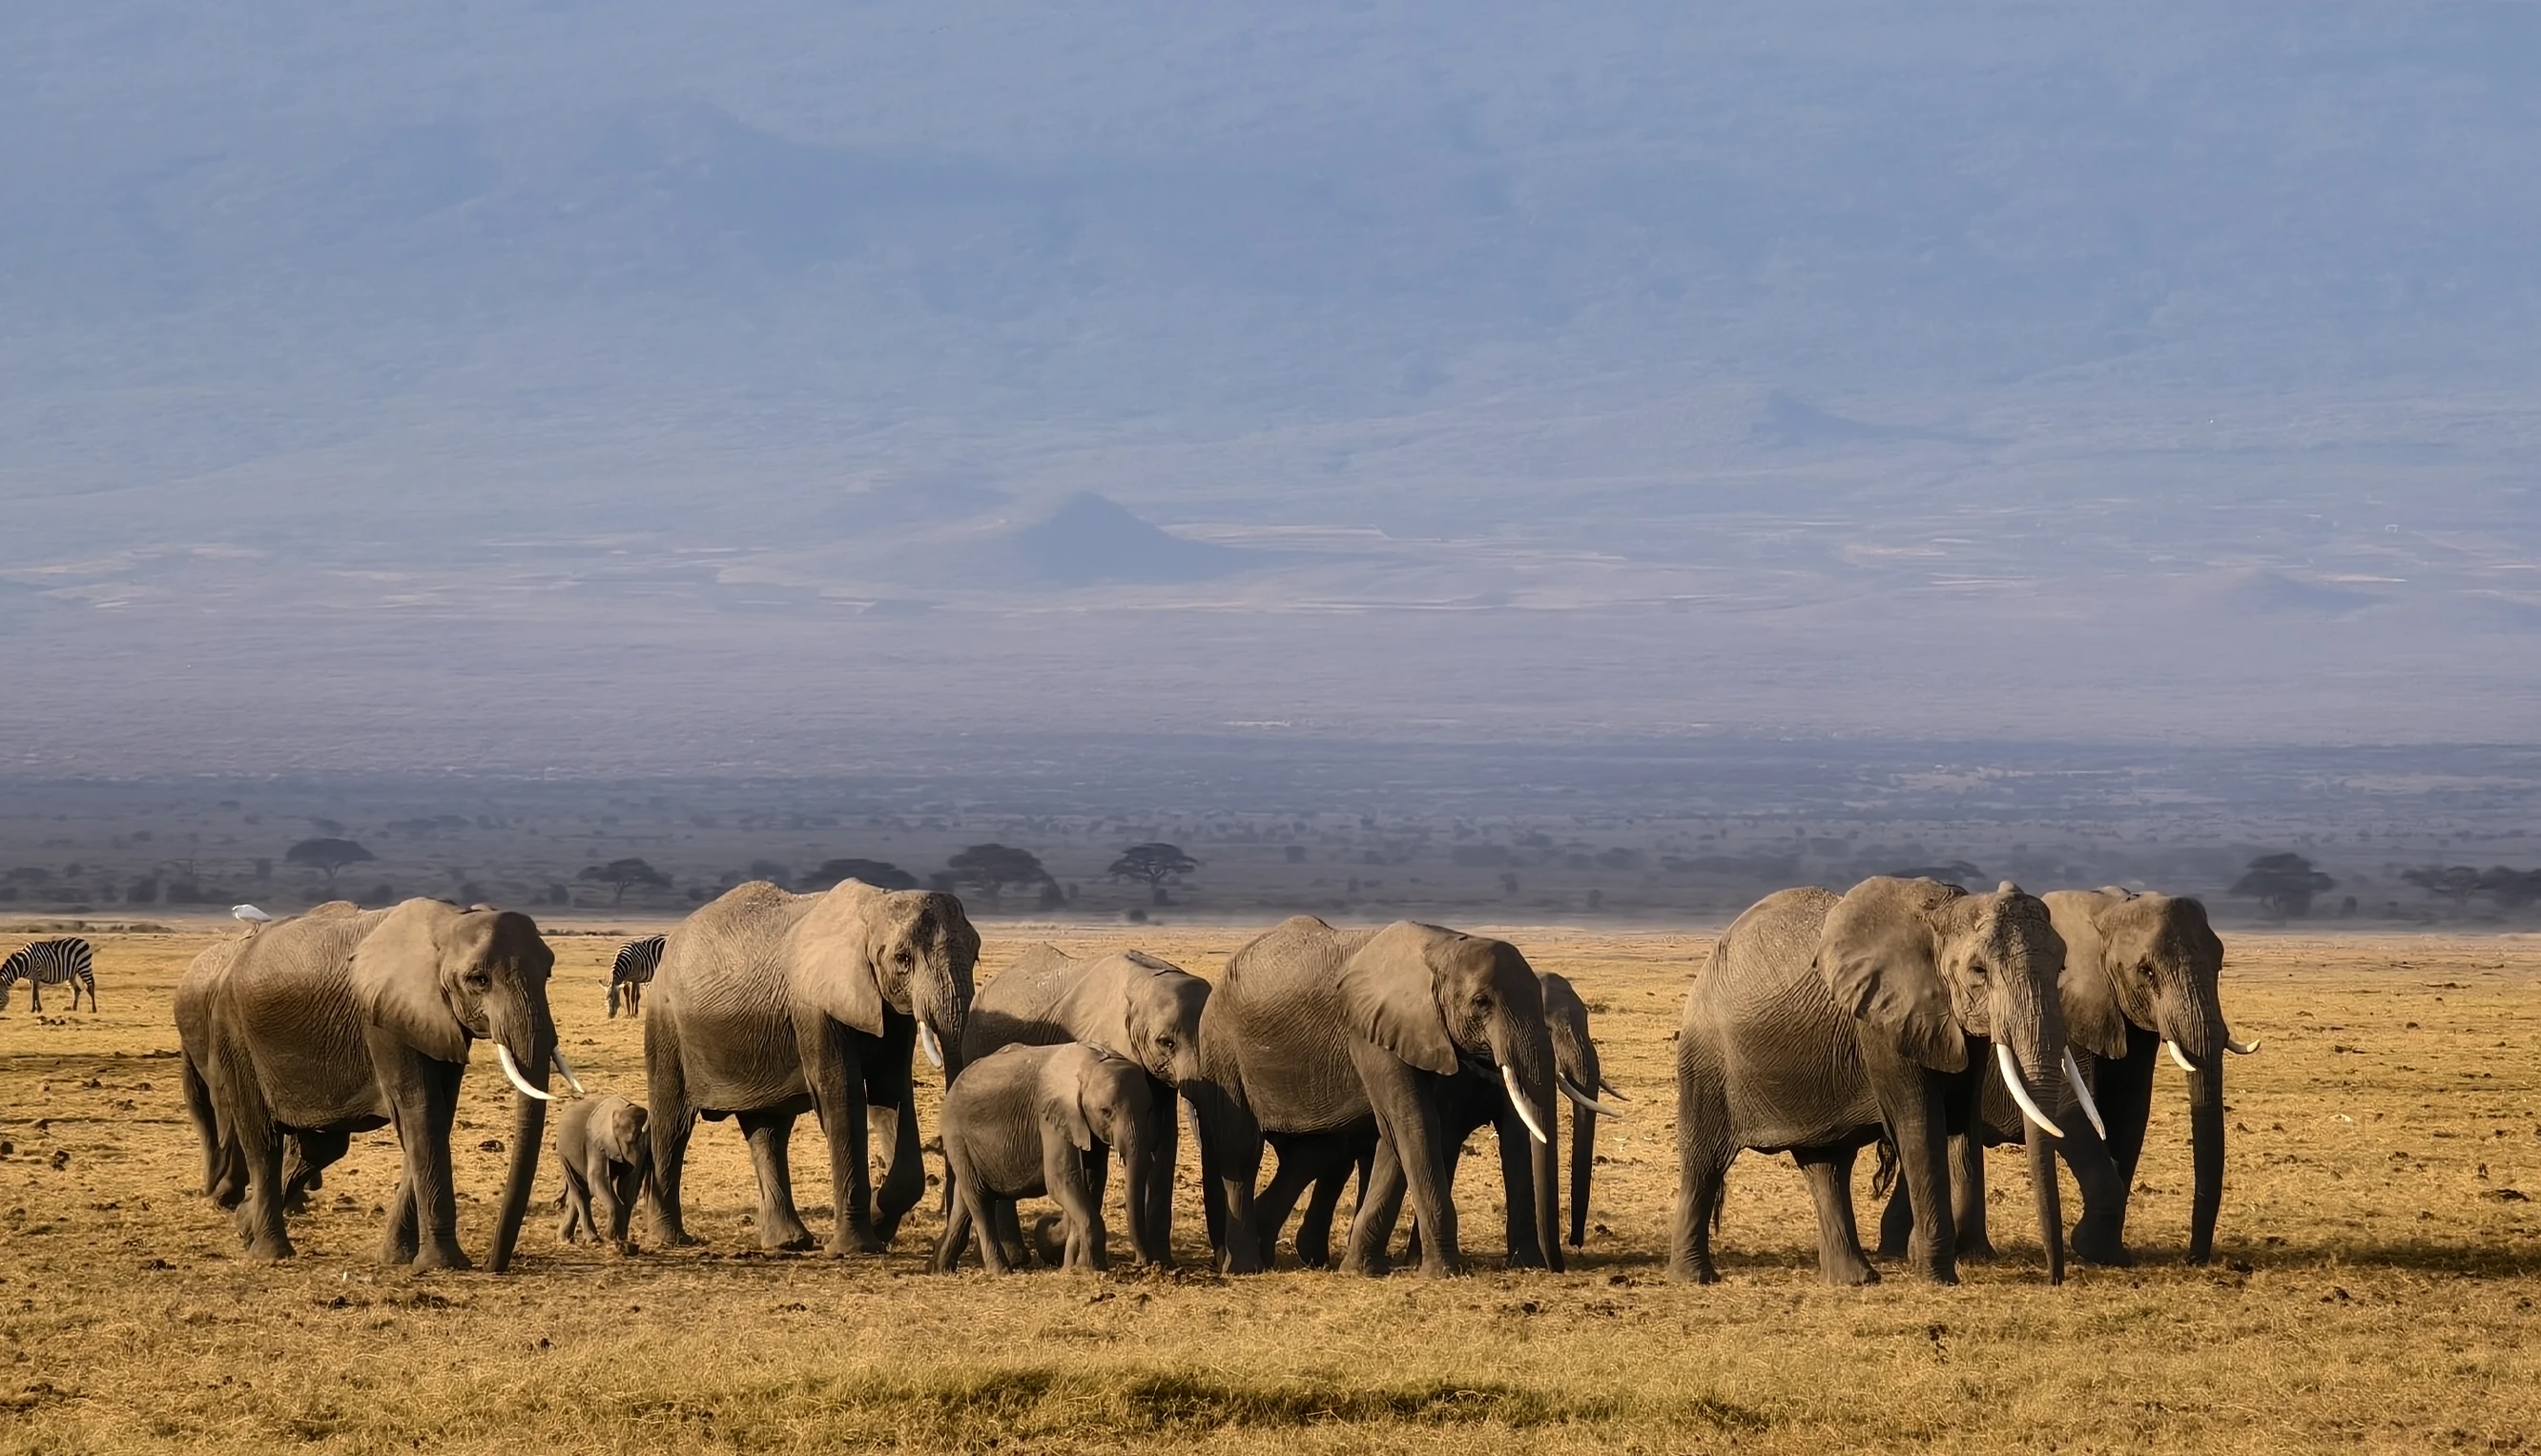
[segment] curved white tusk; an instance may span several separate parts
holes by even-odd
[[[2197,1075],[2200,1070],[2196,1064],[2189,1059],[2174,1040],[2165,1039],[2164,1046],[2170,1058],[2180,1070],[2192,1075]]]
[[[1624,1117],[1629,1115],[1620,1109],[1606,1105],[1588,1096],[1566,1077],[1558,1077],[1557,1081],[1560,1091],[1579,1108],[1605,1116]]]
[[[1550,1141],[1541,1122],[1526,1096],[1521,1092],[1512,1068],[1506,1064],[1501,1064],[1500,1069],[1503,1084],[1518,1114],[1537,1143],[1546,1144]]]
[[[544,1101],[554,1100],[551,1094],[533,1086],[522,1074],[506,1046],[498,1039],[494,1043],[500,1068],[506,1077],[521,1094]]]
[[[1631,1101],[1629,1097],[1607,1079],[1601,1074],[1598,1078],[1598,1090],[1605,1095],[1610,1096],[1619,1101]]]
[[[2064,1054],[2063,1065],[2080,1107],[2098,1137],[2105,1142],[2107,1135],[2106,1127],[2092,1097],[2090,1090],[2069,1046]]]
[[[551,1059],[555,1068],[575,1095],[585,1097],[588,1093],[559,1050],[551,1050]]]
[[[920,1045],[929,1062],[934,1068],[941,1070],[945,1065],[943,1054],[932,1028],[921,1018],[917,1026],[917,1034]]]
[[[2042,1132],[2050,1136],[2062,1138],[2064,1133],[2035,1103],[2024,1083],[2015,1058],[2007,1045],[1997,1042],[1996,1048],[1999,1070],[2010,1093],[2026,1117]]]
[[[2226,1040],[2225,1049],[2235,1055],[2245,1056],[2255,1054],[2260,1048],[2261,1043],[2254,1041],[2245,1043],[2235,1040]]]

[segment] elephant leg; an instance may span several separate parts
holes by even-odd
[[[241,1160],[246,1172],[247,1190],[238,1214],[248,1259],[257,1261],[276,1261],[293,1257],[295,1251],[284,1230],[281,1189],[283,1155],[282,1135],[268,1120],[260,1118],[232,1120],[232,1128],[238,1139]]]
[[[979,1244],[982,1268],[991,1275],[1009,1275],[1022,1267],[1022,1261],[1012,1256],[1005,1244],[1005,1231],[1016,1219],[1014,1201],[991,1195],[973,1179],[958,1186],[958,1196],[971,1209],[971,1218],[980,1231]]]
[[[682,1187],[686,1152],[695,1128],[696,1109],[688,1102],[675,1019],[667,1017],[646,1017],[644,1027],[649,1138],[653,1157],[651,1215],[652,1241],[665,1248],[695,1244],[696,1240],[684,1229]]]
[[[1301,1265],[1311,1268],[1328,1268],[1331,1264],[1331,1234],[1342,1193],[1348,1185],[1352,1169],[1349,1163],[1341,1163],[1324,1169],[1314,1178],[1294,1240],[1294,1247]]]
[[[1161,1252],[1160,1267],[1175,1267],[1171,1252],[1171,1228],[1174,1212],[1174,1183],[1178,1166],[1180,1120],[1174,1109],[1175,1094],[1169,1083],[1152,1079],[1150,1092],[1161,1112],[1155,1119],[1148,1156],[1150,1166],[1146,1178],[1128,1180],[1133,1188],[1142,1182],[1147,1196],[1142,1219],[1133,1221],[1133,1239],[1137,1232],[1136,1223],[1143,1223],[1152,1246]]]
[[[562,1215],[559,1227],[559,1237],[567,1244],[577,1243],[583,1228],[589,1221],[588,1194],[581,1175],[568,1165],[562,1179],[563,1186],[560,1198]]]
[[[1681,1053],[1678,1072],[1678,1119],[1679,1185],[1673,1210],[1669,1274],[1672,1280],[1708,1284],[1719,1281],[1712,1255],[1711,1236],[1725,1191],[1725,1176],[1738,1150],[1730,1135],[1723,1079],[1708,1060]]]
[[[1107,1152],[1099,1143],[1093,1152],[1082,1152],[1062,1137],[1053,1136],[1045,1138],[1044,1178],[1049,1195],[1059,1205],[1065,1233],[1065,1251],[1061,1268],[1072,1273],[1102,1272],[1108,1268],[1108,1238],[1103,1217],[1099,1175]]]
[[[607,1237],[621,1254],[629,1250],[632,1212],[642,1195],[645,1179],[643,1166],[637,1163],[615,1166],[612,1171],[610,1185],[612,1199]],[[601,1231],[595,1227],[595,1237]]]
[[[1558,1229],[1541,1230],[1537,1218],[1532,1136],[1512,1108],[1494,1112],[1493,1128],[1499,1156],[1505,1207],[1506,1264],[1509,1269],[1559,1267]],[[1460,1139],[1447,1148],[1447,1185],[1451,1190],[1464,1143]]]
[[[904,1095],[896,1107],[871,1109],[868,1121],[870,1135],[889,1151],[882,1180],[875,1190],[874,1233],[888,1247],[903,1220],[923,1200],[925,1175],[923,1149],[912,1096]]]
[[[1015,1269],[1027,1268],[1040,1255],[1042,1263],[1050,1263],[1045,1250],[1026,1237],[1020,1223],[1018,1203],[1016,1199],[991,1197],[986,1200],[993,1221],[988,1225],[1009,1266]]]
[[[182,1091],[190,1122],[196,1132],[203,1164],[203,1193],[223,1208],[233,1207],[235,1200],[223,1201],[222,1193],[232,1180],[227,1142],[220,1129],[208,1081],[189,1055],[181,1064]]]
[[[474,1263],[460,1247],[456,1235],[457,1214],[450,1146],[462,1066],[406,1053],[400,1064],[383,1069],[382,1079],[389,1091],[393,1120],[401,1147],[417,1237],[412,1267],[419,1271],[472,1269]]]
[[[869,1141],[875,1110],[867,1100],[865,1079],[849,1045],[850,1031],[815,1009],[798,1016],[796,1030],[803,1076],[813,1095],[816,1114],[823,1132],[832,1183],[834,1227],[826,1250],[833,1256],[882,1253],[887,1241],[873,1228]],[[764,1247],[795,1247],[768,1243],[769,1234],[783,1225],[768,1223],[769,1213],[762,1210],[762,1240]],[[802,1226],[794,1216],[789,1189],[785,1204],[788,1235]],[[762,1204],[766,1204],[762,1171]]]
[[[1914,1225],[1907,1260],[1934,1283],[1956,1283],[1956,1234],[1948,1173],[1948,1106],[1941,1079],[1869,1036],[1858,1042],[1883,1120],[1894,1141],[1900,1161],[1900,1178],[1909,1191]]]
[[[1961,1260],[1990,1261],[1996,1255],[1986,1228],[1985,1149],[1980,1131],[1950,1137],[1948,1147],[1956,1253]]]
[[[1857,1149],[1850,1145],[1794,1149],[1793,1158],[1805,1175],[1814,1203],[1819,1232],[1819,1267],[1824,1282],[1844,1287],[1877,1283],[1879,1278],[1860,1251],[1851,1193],[1852,1172]]]
[[[1253,1222],[1259,1232],[1261,1268],[1275,1268],[1277,1239],[1299,1198],[1314,1177],[1313,1159],[1303,1141],[1281,1141],[1275,1147],[1277,1162],[1271,1178],[1253,1202]],[[1304,1260],[1307,1229],[1299,1229],[1299,1257]]]
[[[1408,1188],[1401,1161],[1390,1136],[1380,1129],[1370,1159],[1353,1220],[1350,1240],[1343,1268],[1371,1277],[1383,1277],[1393,1267],[1387,1253],[1394,1223],[1400,1215]],[[1362,1231],[1370,1236],[1362,1243]]]
[[[782,1110],[767,1110],[737,1115],[750,1150],[761,1196],[758,1216],[760,1246],[766,1251],[798,1251],[813,1248],[817,1241],[801,1221],[794,1202],[790,1174],[789,1144],[797,1114]],[[849,1120],[860,1130],[861,1116]]]
[[[1894,1182],[1882,1213],[1877,1254],[1883,1260],[1903,1259],[1907,1254],[1913,1231],[1913,1213],[1910,1193],[1905,1181],[1901,1177]]]
[[[1422,1273],[1429,1277],[1443,1277],[1464,1272],[1454,1205],[1448,1175],[1448,1138],[1441,1114],[1441,1077],[1413,1068],[1379,1047],[1353,1038],[1350,1050],[1378,1118],[1382,1144],[1391,1144],[1400,1165],[1400,1175],[1424,1234]],[[1392,1230],[1392,1216],[1359,1219],[1371,1225],[1364,1230],[1354,1221],[1351,1238],[1351,1264],[1364,1269],[1382,1261]]]
[[[350,1134],[315,1132],[296,1135],[291,1142],[291,1156],[285,1168],[285,1213],[306,1213],[309,1194],[323,1187],[325,1169],[342,1158],[348,1149]]]
[[[2090,1140],[2102,1152],[2096,1157],[2069,1133],[2062,1148],[2082,1194],[2083,1211],[2073,1233],[2073,1252],[2085,1263],[2124,1266],[2134,1263],[2125,1246],[2125,1224],[2148,1120],[2152,1091],[2161,1062],[2158,1035],[2130,1027],[2130,1055],[2121,1059],[2093,1058],[2094,1095],[2108,1130],[2107,1141]]]

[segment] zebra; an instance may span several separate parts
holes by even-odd
[[[72,1009],[77,1010],[81,990],[86,989],[92,1012],[97,1010],[92,947],[84,938],[72,937],[34,941],[0,962],[0,1003],[5,1003],[7,993],[22,977],[29,982],[33,1011],[41,1012],[40,988],[44,985],[71,985]]]
[[[614,964],[608,989],[608,1015],[614,1018],[623,1009],[629,1017],[639,1014],[642,990],[652,980],[663,953],[665,936],[657,935],[627,942],[619,951]]]

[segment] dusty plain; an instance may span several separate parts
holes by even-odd
[[[2045,1285],[2018,1160],[2000,1152],[1992,1185],[2000,1257],[1948,1289],[1899,1280],[1853,1291],[1817,1283],[1806,1194],[1786,1160],[1750,1155],[1733,1171],[1722,1236],[1727,1282],[1709,1289],[1668,1283],[1662,1273],[1672,1175],[1670,1037],[1704,934],[1502,929],[1589,998],[1609,1070],[1637,1115],[1604,1128],[1590,1240],[1564,1276],[1499,1273],[1496,1200],[1475,1157],[1460,1187],[1474,1277],[1367,1281],[1297,1269],[1232,1282],[1207,1273],[1188,1157],[1173,1275],[930,1277],[922,1267],[938,1222],[922,1209],[886,1258],[846,1262],[756,1252],[748,1160],[729,1123],[701,1127],[688,1187],[700,1249],[623,1258],[557,1243],[547,1175],[513,1274],[410,1276],[369,1262],[396,1153],[387,1133],[363,1137],[293,1230],[302,1257],[272,1268],[243,1262],[227,1218],[205,1201],[179,1093],[169,997],[180,970],[220,929],[96,936],[105,1011],[33,1015],[19,987],[0,1029],[0,1450],[410,1451],[1185,1450],[2099,1451],[2522,1449],[2541,1436],[2541,1359],[2531,1337],[2541,1281],[2540,938],[2390,935],[2234,936],[2223,995],[2236,1032],[2266,1045],[2231,1068],[2229,1180],[2215,1264],[2182,1266],[2188,1209],[2184,1093],[2158,1100],[2130,1233],[2142,1263]],[[591,1087],[641,1094],[640,1026],[604,1017],[602,988],[617,936],[552,928],[563,1042]],[[985,976],[1034,940],[1145,947],[1212,976],[1243,931],[986,925]],[[499,1079],[478,1069],[462,1114],[463,1241],[483,1250],[506,1126]],[[808,1118],[794,1144],[798,1171],[819,1166]],[[806,1218],[823,1229],[830,1213],[805,1178]]]

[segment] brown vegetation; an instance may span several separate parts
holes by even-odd
[[[1722,1286],[1693,1289],[1660,1279],[1671,1175],[1669,1036],[1704,940],[1687,935],[1508,932],[1591,1000],[1610,1074],[1639,1115],[1608,1130],[1589,1248],[1569,1275],[1371,1282],[1294,1271],[1231,1283],[1206,1274],[935,1278],[919,1272],[936,1220],[924,1209],[886,1260],[850,1262],[755,1253],[747,1157],[729,1123],[701,1128],[688,1187],[701,1250],[622,1259],[555,1242],[551,1219],[530,1230],[511,1276],[387,1274],[368,1262],[395,1155],[387,1133],[361,1138],[294,1231],[304,1257],[267,1269],[242,1263],[227,1221],[197,1194],[194,1145],[179,1100],[168,994],[204,934],[95,936],[107,1013],[33,1018],[21,999],[0,1021],[0,1450],[787,1450],[853,1448],[1087,1450],[1923,1449],[2097,1451],[2506,1448],[2541,1439],[2541,1360],[2529,1339],[2540,1277],[2541,1112],[2541,946],[2526,938],[2238,937],[2223,989],[2236,1031],[2268,1045],[2232,1066],[2230,1181],[2215,1266],[2182,1268],[2188,1164],[2183,1097],[2159,1106],[2131,1233],[2145,1264],[2047,1287],[2017,1215],[1995,1220],[2004,1257],[1948,1290],[1898,1281],[1856,1292],[1818,1285],[1806,1194],[1784,1160],[1748,1156],[1731,1175]],[[560,936],[555,1002],[567,1051],[592,1088],[640,1092],[640,1027],[603,1015],[612,937]],[[501,1171],[502,1098],[481,1069],[463,1113],[463,1238],[480,1252]],[[1147,948],[1213,975],[1237,934],[1157,931]],[[1466,1159],[1468,1252],[1496,1253],[1487,1157]],[[1187,1262],[1202,1260],[1190,1167],[1176,1239]],[[2002,1158],[1993,1196],[2023,1199],[2017,1163]],[[1121,944],[1118,930],[1059,935],[1080,949]],[[1009,934],[990,942],[983,974],[1026,943]],[[806,1121],[797,1171],[819,1162]]]

